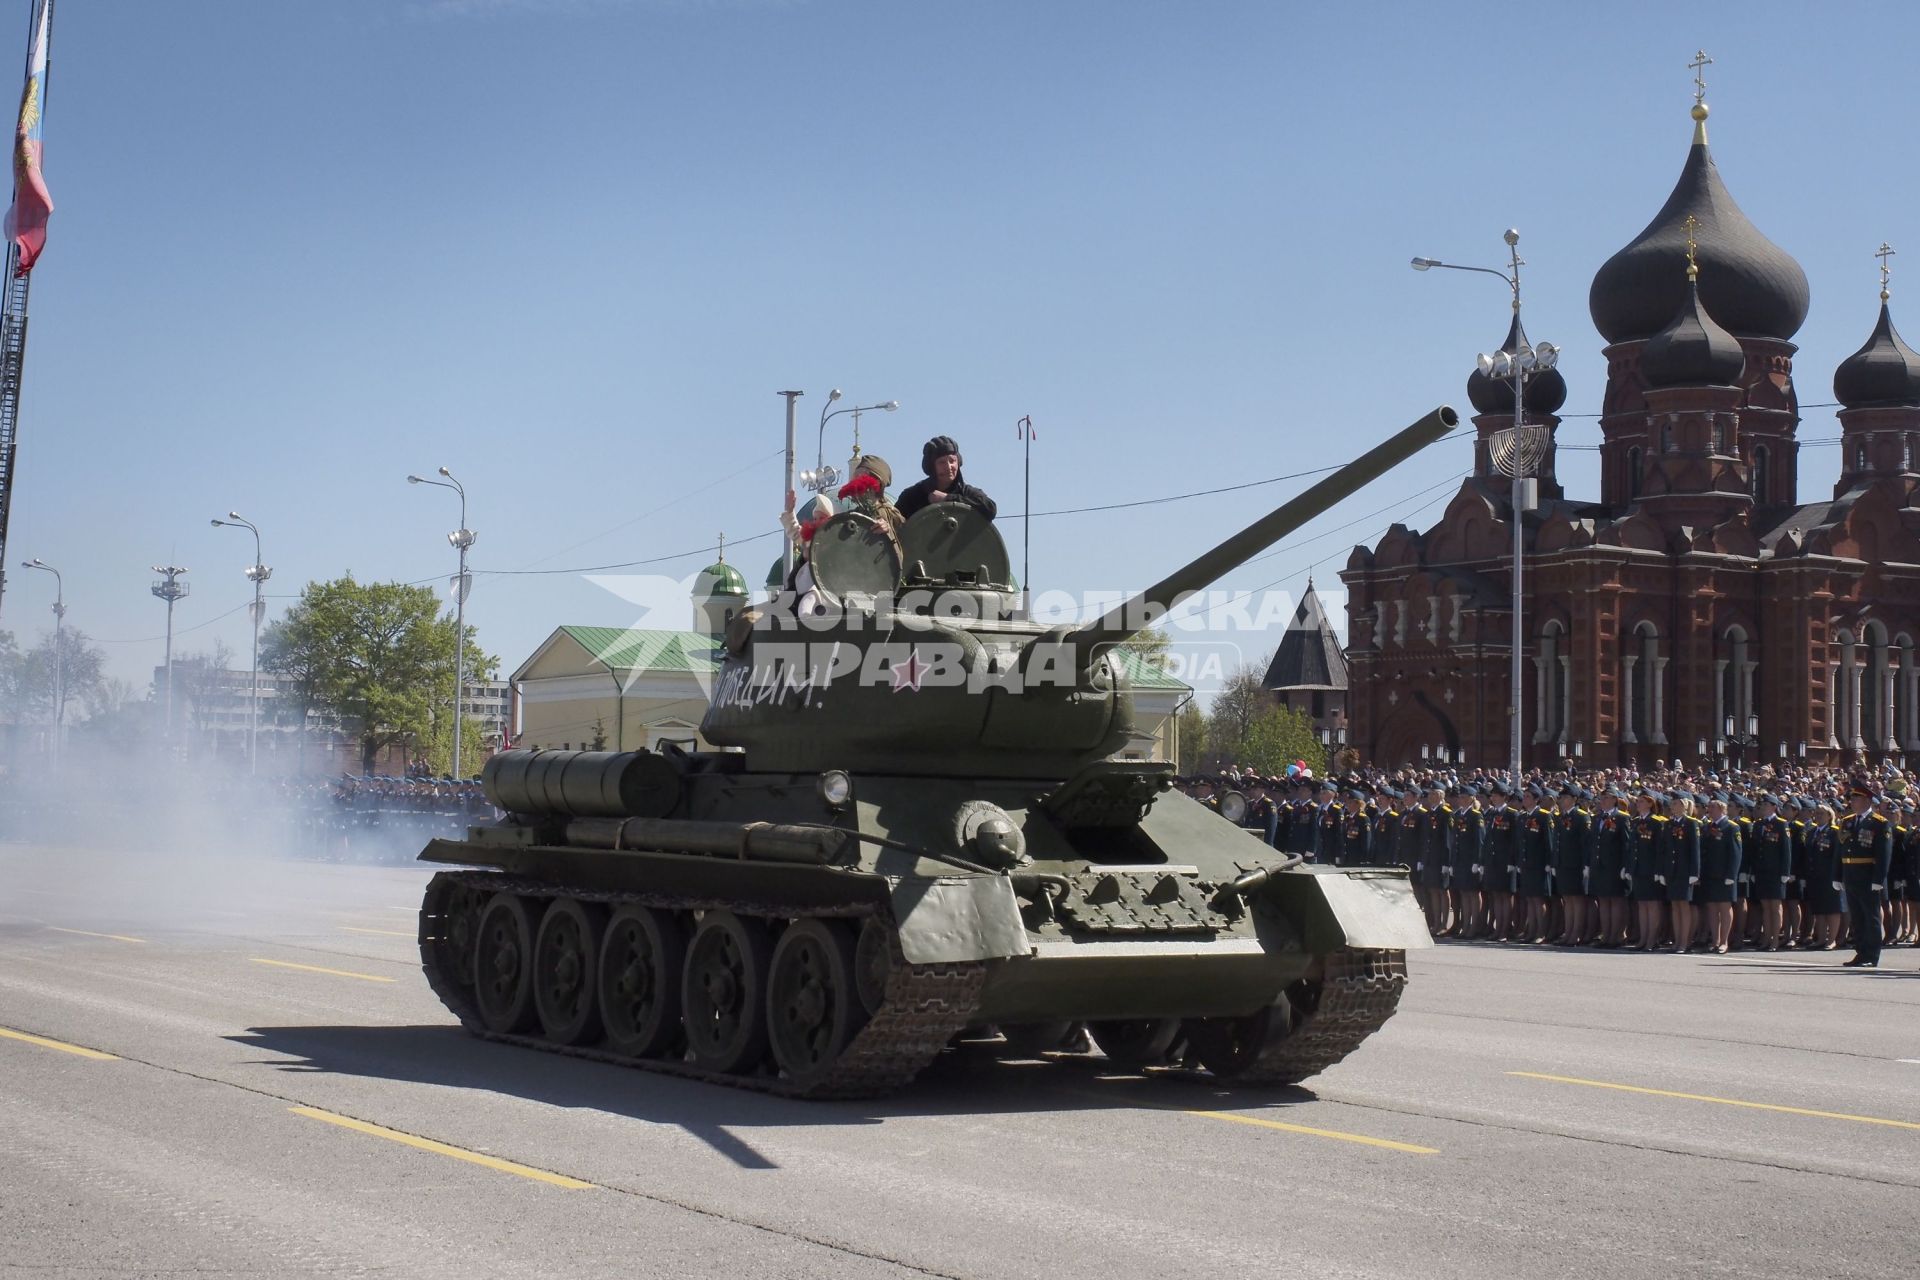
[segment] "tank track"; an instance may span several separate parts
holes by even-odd
[[[419,935],[423,971],[432,990],[470,1033],[488,1040],[782,1096],[813,1099],[874,1097],[898,1090],[925,1068],[972,1019],[987,971],[983,961],[909,966],[900,951],[897,934],[889,928],[892,957],[881,1003],[827,1074],[802,1087],[771,1072],[751,1075],[721,1073],[675,1058],[635,1058],[592,1046],[563,1046],[535,1034],[497,1033],[483,1025],[470,991],[441,971],[443,930],[447,918],[428,909],[457,885],[485,894],[506,891],[531,897],[567,897],[615,908],[629,904],[668,910],[726,909],[741,915],[781,920],[806,916],[857,920],[880,914],[874,902],[861,900],[821,907],[796,908],[768,902],[688,898],[672,895],[583,889],[486,871],[446,871],[437,873],[427,887],[420,916]]]
[[[1403,950],[1340,950],[1324,957],[1322,978],[1297,998],[1289,991],[1288,998],[1294,1005],[1294,1025],[1291,1033],[1265,1048],[1256,1059],[1230,1077],[1233,1085],[1294,1085],[1337,1064],[1385,1024],[1395,1010],[1408,978]],[[1317,1000],[1311,987],[1317,985]]]

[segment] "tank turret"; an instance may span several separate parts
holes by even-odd
[[[747,612],[729,632],[726,655],[701,732],[709,743],[745,749],[750,770],[871,769],[950,776],[1058,777],[1111,754],[1127,742],[1134,723],[1130,685],[1110,651],[1196,594],[1456,426],[1454,410],[1441,407],[1097,619],[1076,627],[1047,628],[1022,619],[1005,547],[991,522],[963,504],[929,505],[904,523],[896,539],[863,514],[841,513],[820,526],[809,549],[815,589],[810,599],[781,598]]]

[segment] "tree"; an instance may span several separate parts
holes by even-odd
[[[1227,680],[1213,702],[1208,718],[1207,748],[1209,752],[1230,762],[1238,762],[1244,754],[1249,735],[1263,711],[1273,704],[1263,686],[1265,663],[1258,665],[1242,664]]]
[[[1283,776],[1288,766],[1300,761],[1320,776],[1325,773],[1326,749],[1318,742],[1311,717],[1305,713],[1278,705],[1271,705],[1255,719],[1244,741],[1239,763],[1264,776]]]
[[[15,673],[11,682],[14,705],[19,718],[50,724],[67,721],[66,709],[96,696],[104,677],[104,655],[79,628],[65,627],[56,632],[48,630],[34,647],[11,661]],[[56,633],[59,647],[58,672],[55,661]],[[55,707],[57,686],[59,707]],[[9,636],[6,648],[13,647]]]
[[[455,663],[456,623],[452,615],[442,617],[434,589],[391,583],[358,584],[350,575],[333,581],[308,583],[299,601],[275,629],[274,670],[310,673],[313,703],[336,716],[358,734],[363,772],[372,772],[380,751],[406,739],[432,744],[438,731],[450,732]],[[498,663],[475,644],[470,626],[462,638],[469,679],[488,679]],[[477,732],[469,739],[476,750],[481,746]]]

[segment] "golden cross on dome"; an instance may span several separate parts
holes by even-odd
[[[1695,97],[1696,105],[1703,104],[1705,95],[1704,67],[1713,64],[1714,60],[1706,55],[1704,50],[1698,50],[1694,60],[1686,65],[1694,71]]]
[[[717,558],[719,562],[724,563],[724,548],[725,542],[724,531],[718,535],[718,553]]]
[[[1685,221],[1687,256],[1687,275],[1690,282],[1697,282],[1698,273],[1696,252],[1697,246],[1696,234],[1701,225],[1693,214],[1689,213]]]
[[[1897,252],[1888,243],[1883,242],[1874,255],[1880,260],[1880,270],[1881,282],[1880,299],[1883,303],[1889,300],[1890,267],[1887,260]]]

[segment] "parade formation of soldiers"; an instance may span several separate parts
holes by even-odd
[[[1406,868],[1436,938],[1674,952],[1854,948],[1848,967],[1878,967],[1883,946],[1920,945],[1920,790],[1907,775],[1818,771],[1533,773],[1515,781],[1502,773],[1424,770],[1357,773],[1339,778],[1226,776],[1179,779],[1180,789],[1240,820],[1277,849],[1334,866]]]

